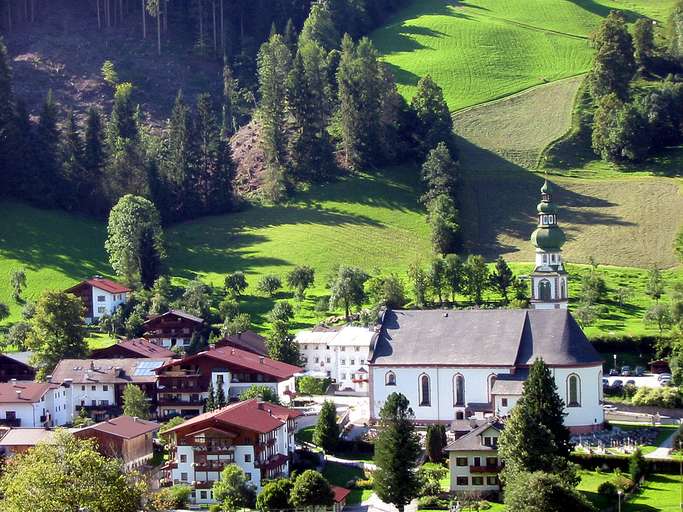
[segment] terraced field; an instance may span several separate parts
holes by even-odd
[[[635,0],[625,1],[595,0],[475,0],[463,2],[448,0],[421,0],[402,10],[384,27],[375,32],[372,38],[387,62],[392,66],[403,94],[411,98],[419,77],[429,74],[443,87],[449,107],[456,110],[506,96],[540,84],[585,73],[590,65],[592,53],[587,38],[611,9],[620,9],[632,21],[643,15],[663,22],[675,0]]]

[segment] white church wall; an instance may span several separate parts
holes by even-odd
[[[489,377],[494,374],[509,373],[510,368],[468,368],[446,367],[373,367],[369,371],[373,372],[372,385],[371,404],[373,417],[378,417],[379,411],[390,394],[394,392],[399,392],[405,395],[409,400],[417,421],[451,421],[455,419],[456,408],[462,411],[462,407],[455,407],[455,394],[454,383],[456,375],[461,374],[465,380],[465,403],[490,403],[489,387]],[[430,405],[420,405],[419,393],[420,389],[420,379],[422,375],[427,375],[430,380]],[[385,385],[386,374],[390,371],[394,373],[397,385]]]
[[[564,400],[565,404],[569,403],[568,379],[570,375],[578,375],[580,382],[580,394],[579,407],[565,407],[566,416],[565,425],[569,427],[584,427],[594,425],[601,425],[604,421],[604,411],[600,403],[602,391],[602,366],[597,366],[578,368],[551,368],[553,373],[560,397]]]

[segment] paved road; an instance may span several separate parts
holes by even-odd
[[[674,432],[656,449],[652,452],[644,456],[645,458],[662,459],[666,459],[670,458],[674,440],[676,436],[677,432]]]
[[[374,493],[370,498],[370,499],[358,505],[347,506],[344,510],[346,512],[398,512],[398,509],[392,505],[382,502]],[[415,499],[411,504],[407,505],[404,509],[405,512],[417,512],[417,502]]]

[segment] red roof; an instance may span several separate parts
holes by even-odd
[[[76,434],[86,434],[92,431],[99,431],[111,435],[127,439],[131,439],[148,433],[158,431],[161,425],[158,423],[128,416],[120,416],[79,430]]]
[[[334,500],[336,503],[340,503],[344,501],[348,496],[351,492],[350,490],[342,487],[332,485],[331,488],[334,494]]]
[[[131,357],[138,356],[148,358],[156,357],[163,358],[171,358],[176,355],[174,352],[163,347],[157,345],[143,338],[135,338],[137,339],[121,340],[115,345],[131,352]],[[101,353],[104,353],[112,347],[105,347],[107,348],[97,349],[92,351],[92,355],[95,356]]]
[[[58,388],[59,386],[54,384],[41,382],[23,381],[16,382],[0,383],[0,403],[34,403],[40,401],[41,397],[49,390]]]
[[[209,423],[220,428],[221,425],[254,431],[261,433],[267,433],[280,427],[288,420],[301,416],[301,412],[268,402],[262,402],[252,399],[231,404],[218,410],[202,414],[188,420],[167,432],[171,432],[180,430],[184,431],[189,427],[196,425],[203,430]]]
[[[159,368],[157,372],[161,371],[165,368],[176,365],[192,364],[196,360],[202,358],[210,358],[223,363],[271,376],[279,380],[285,380],[290,378],[296,374],[303,371],[302,368],[278,361],[243,350],[232,347],[223,347],[201,352],[195,355],[171,362],[164,366]]]
[[[97,277],[95,277],[81,282],[65,291],[70,292],[84,285],[88,285],[105,291],[114,294],[131,292],[132,290],[117,282],[108,279]]]
[[[165,313],[151,316],[143,323],[143,325],[147,324],[153,321],[163,317],[171,315],[180,317],[193,322],[202,324],[205,321],[201,318],[190,314],[180,310],[171,309]]]

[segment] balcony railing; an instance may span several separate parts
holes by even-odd
[[[502,470],[502,465],[497,464],[497,465],[470,466],[470,473],[493,473],[498,472]]]
[[[180,397],[171,397],[159,396],[157,399],[157,403],[160,405],[178,405],[199,406],[203,406],[204,400],[200,398],[196,399],[192,399]]]
[[[194,467],[195,471],[222,471],[225,467],[227,465],[234,463],[234,456],[226,460],[221,460],[199,461],[194,463]]]
[[[195,377],[195,378],[200,376],[199,371],[195,370],[164,370],[160,375],[161,378],[167,377],[167,378],[171,377],[178,378]]]
[[[0,426],[3,426],[16,428],[21,426],[21,419],[17,418],[13,419],[4,418],[0,418]]]

